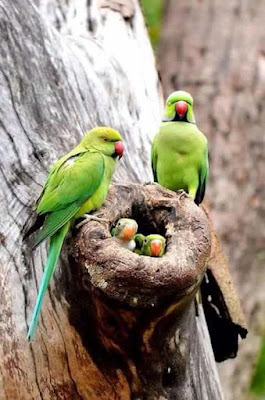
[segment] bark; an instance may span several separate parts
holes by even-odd
[[[69,263],[67,250],[63,252],[61,262],[46,296],[36,338],[31,346],[26,340],[26,333],[36,297],[46,253],[44,245],[32,253],[29,243],[22,243],[22,235],[31,221],[33,204],[43,184],[50,165],[58,158],[75,146],[85,131],[96,125],[110,125],[122,132],[127,150],[117,171],[116,180],[138,182],[151,181],[151,171],[149,159],[151,138],[157,130],[160,120],[161,92],[153,56],[138,3],[131,1],[105,1],[98,4],[94,1],[35,1],[35,5],[27,0],[0,0],[0,7],[0,79],[1,95],[0,106],[1,154],[0,161],[1,183],[1,225],[0,229],[1,247],[0,253],[1,265],[0,279],[1,291],[0,398],[7,399],[133,399],[131,382],[126,373],[126,368],[115,364],[113,359],[101,358],[102,352],[95,356],[95,348],[86,347],[77,325],[82,326],[83,315],[78,307],[74,308],[82,294],[76,291],[73,282],[77,284],[78,270],[73,270],[73,263]],[[192,332],[191,352],[198,355],[193,365],[185,352],[183,371],[189,366],[188,378],[193,382],[192,390],[187,388],[188,399],[202,398],[214,400],[222,397],[202,310],[196,319],[192,301],[183,316],[180,325],[183,329],[183,340]],[[178,398],[178,391],[167,391],[167,398],[173,399]],[[93,324],[89,321],[91,328],[87,334],[93,342]],[[175,372],[168,386],[174,386]]]
[[[207,263],[207,269],[201,285],[201,297],[213,349],[216,361],[220,362],[230,358],[237,357],[239,336],[244,339],[248,333],[247,326],[238,296],[238,294],[232,280],[229,266],[221,246],[220,241],[213,225],[210,211],[209,200],[207,197],[201,206],[207,216],[211,230],[211,252],[210,257]]]
[[[76,262],[71,263],[73,274],[77,274],[76,287],[71,287],[72,293],[79,293],[78,298],[69,300],[70,307],[70,316],[86,347],[111,381],[111,371],[106,368],[106,362],[110,362],[123,371],[127,377],[133,398],[156,399],[170,399],[221,398],[218,378],[214,371],[205,373],[212,370],[212,358],[206,357],[202,349],[204,339],[197,329],[193,299],[203,277],[210,252],[211,236],[208,221],[205,215],[192,201],[182,194],[178,195],[155,185],[146,186],[136,185],[119,185],[111,188],[106,204],[96,215],[109,221],[105,226],[98,222],[91,222],[76,233],[72,245],[72,253]],[[167,239],[167,253],[160,259],[142,256],[129,252],[118,245],[110,236],[110,229],[121,216],[131,217],[139,222],[139,230],[145,234],[150,231],[163,233]],[[83,316],[78,318],[77,310]],[[91,335],[91,324],[94,330]],[[200,316],[204,315],[200,309]]]
[[[187,89],[195,98],[195,115],[199,128],[208,136],[210,149],[210,180],[207,191],[210,195],[213,219],[231,265],[232,274],[241,298],[250,329],[248,340],[242,343],[237,359],[220,365],[220,371],[227,398],[232,399],[244,398],[250,379],[253,365],[260,342],[260,337],[264,323],[265,302],[264,279],[264,254],[265,232],[263,227],[264,211],[264,136],[263,129],[265,118],[263,103],[265,95],[264,21],[265,11],[263,2],[249,0],[224,2],[218,1],[190,2],[167,0],[164,26],[159,55],[161,73],[165,96],[175,89]]]

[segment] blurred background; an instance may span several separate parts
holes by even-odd
[[[151,40],[156,56],[165,98],[173,91],[181,89],[189,91],[195,99],[194,109],[197,125],[208,136],[210,152],[210,179],[207,190],[211,201],[213,220],[221,239],[222,245],[230,264],[231,272],[239,294],[248,324],[249,332],[247,339],[241,342],[237,358],[217,364],[226,400],[252,400],[265,399],[265,201],[265,114],[264,110],[265,94],[265,0],[192,0],[188,2],[183,0],[142,0],[142,6]]]

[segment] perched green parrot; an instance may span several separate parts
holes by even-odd
[[[92,211],[100,208],[105,200],[109,187],[110,181],[114,172],[117,158],[122,156],[123,152],[123,146],[121,134],[114,129],[107,127],[96,127],[88,132],[74,149],[55,163],[51,169],[40,196],[36,204],[36,211],[38,215],[38,219],[28,232],[27,236],[39,228],[43,225],[42,229],[38,233],[36,237],[34,248],[47,238],[50,238],[50,246],[38,295],[27,336],[30,342],[34,337],[35,331],[38,321],[42,305],[45,292],[53,275],[64,240],[72,221]],[[95,219],[91,215],[90,219]]]
[[[183,190],[193,198],[196,204],[199,204],[203,201],[209,168],[208,159],[208,151],[207,140],[203,133],[197,128],[193,112],[193,99],[189,93],[182,91],[176,91],[169,96],[166,102],[163,119],[159,131],[155,137],[152,144],[152,151],[151,155],[154,180],[162,186],[174,191]]]
[[[112,229],[111,233],[119,243],[122,247],[127,248],[127,249],[132,251],[134,250],[136,245],[135,242],[134,237],[137,232],[138,228],[138,225],[136,221],[132,219],[126,218],[120,218],[115,227],[115,228]]]
[[[151,234],[147,236],[146,236],[143,242],[142,251],[142,255],[154,257],[161,257],[165,254],[166,239],[162,236],[158,234]]]
[[[142,255],[143,245],[144,242],[146,238],[145,237],[143,234],[139,233],[140,234],[136,234],[134,238],[135,243],[135,247],[134,252],[139,255]]]

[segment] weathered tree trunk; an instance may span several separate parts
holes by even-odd
[[[77,308],[73,314],[74,299],[78,300],[80,295],[72,284],[79,276],[69,264],[67,252],[63,253],[61,263],[46,297],[35,341],[30,345],[26,339],[26,333],[36,297],[46,253],[45,248],[37,249],[33,254],[28,243],[22,243],[22,235],[31,217],[32,206],[40,190],[52,162],[74,146],[85,131],[96,125],[110,125],[121,131],[124,137],[126,151],[115,178],[120,181],[145,182],[150,180],[151,172],[149,159],[150,143],[160,121],[159,82],[152,53],[140,9],[136,1],[51,1],[32,2],[24,0],[0,0],[0,86],[1,90],[0,105],[1,156],[0,161],[1,183],[1,246],[0,255],[1,263],[0,280],[1,288],[0,399],[75,399],[104,400],[133,398],[135,392],[124,367],[115,365],[114,359],[101,358],[101,364],[95,357],[95,348],[89,349],[76,326],[82,325],[83,316]],[[194,339],[191,343],[192,359],[185,351],[184,363],[179,373],[188,370],[188,375],[184,374],[180,389],[169,389],[176,386],[175,380],[166,380],[165,398],[177,400],[180,392],[188,400],[200,398],[204,392],[204,400],[220,400],[222,396],[202,310],[195,319],[194,302],[191,302],[180,322],[180,328],[184,328],[183,340],[191,334]],[[157,398],[161,393],[152,393],[147,389],[152,387],[147,374],[142,391],[149,400]],[[91,330],[85,328],[93,343],[93,323],[91,318]],[[181,336],[177,336],[181,351],[184,344]],[[166,359],[166,354],[162,353],[162,361]]]
[[[209,339],[198,327],[205,326],[200,319],[196,318],[194,298],[205,272],[211,248],[211,234],[208,221],[204,213],[192,201],[182,194],[178,195],[155,185],[146,186],[129,184],[113,186],[110,190],[106,204],[95,214],[109,221],[108,227],[93,221],[75,234],[72,253],[76,261],[71,263],[73,274],[79,273],[76,283],[71,286],[72,293],[79,293],[78,299],[72,297],[70,301],[70,314],[86,348],[90,348],[90,353],[111,381],[113,373],[105,364],[109,361],[124,373],[129,383],[131,398],[152,399],[222,399],[218,377],[213,367],[212,350],[208,353],[205,346]],[[139,230],[145,234],[151,231],[163,234],[167,239],[166,254],[161,258],[141,257],[122,248],[110,237],[110,227],[122,216],[135,218],[139,224]],[[197,312],[203,317],[201,307]]]
[[[241,399],[247,390],[256,353],[259,348],[261,329],[264,325],[265,299],[264,283],[265,279],[264,261],[265,257],[264,204],[265,195],[264,182],[264,157],[265,149],[264,132],[265,114],[264,110],[265,88],[265,44],[264,27],[265,11],[264,2],[248,0],[240,1],[190,1],[192,2],[168,0],[166,4],[166,11],[159,55],[159,62],[165,95],[176,89],[185,89],[191,92],[195,99],[195,115],[199,127],[208,136],[210,149],[210,181],[208,187],[213,212],[212,216],[231,264],[233,276],[237,286],[250,327],[248,340],[243,342],[236,360],[225,362],[219,366],[228,399]]]

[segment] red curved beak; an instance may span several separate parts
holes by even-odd
[[[162,246],[162,242],[159,240],[152,240],[150,244],[151,254],[153,256],[157,256],[155,257],[159,256],[159,254],[161,250]]]
[[[115,141],[115,152],[119,157],[120,158],[122,157],[124,149],[123,143],[121,141],[117,141],[116,143]]]
[[[177,112],[181,120],[184,117],[188,109],[188,104],[184,101],[178,101],[175,105],[176,112]]]

